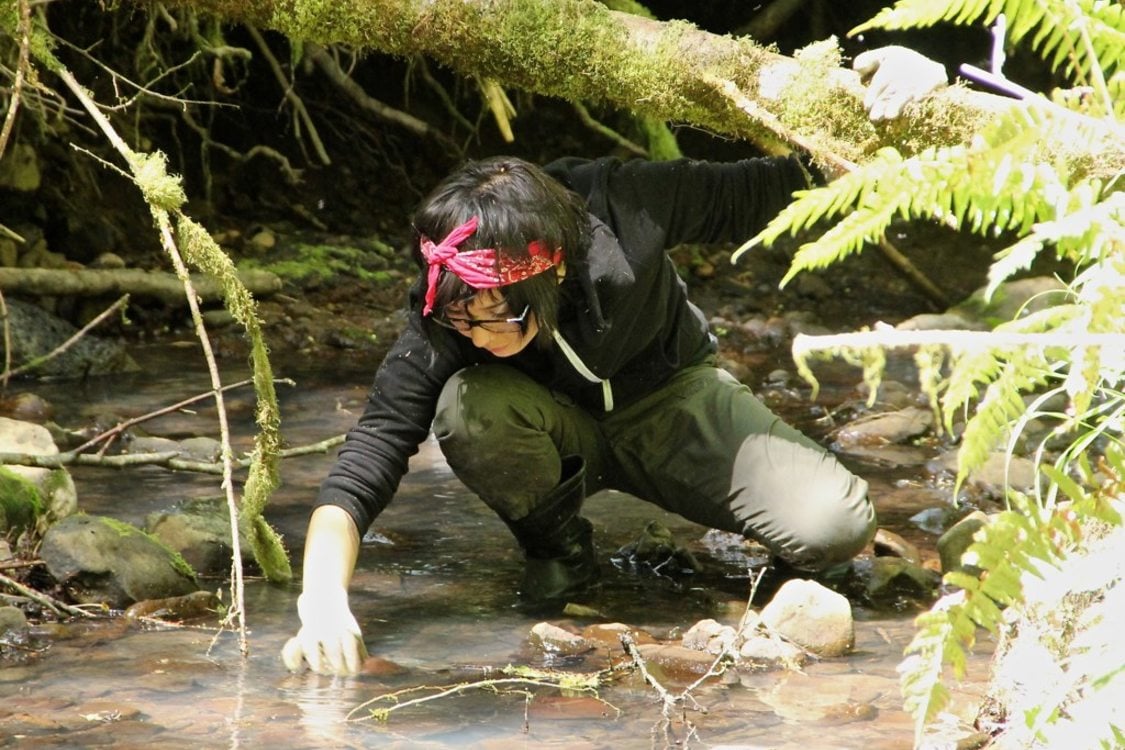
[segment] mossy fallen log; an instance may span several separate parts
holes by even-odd
[[[186,305],[183,284],[174,273],[136,269],[33,269],[0,267],[0,288],[3,292],[37,296],[105,296],[117,294],[128,294],[135,298],[157,299],[169,305]],[[239,272],[239,278],[251,294],[257,297],[265,297],[280,291],[282,283],[279,277],[268,271],[247,269]],[[192,275],[192,284],[199,297],[205,301],[216,301],[222,298],[222,285],[210,276]]]

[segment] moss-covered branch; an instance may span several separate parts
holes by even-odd
[[[686,123],[767,146],[776,143],[776,129],[763,127],[714,86],[714,80],[730,81],[759,106],[776,114],[788,130],[815,139],[825,151],[858,161],[882,145],[895,145],[910,153],[916,144],[963,142],[990,112],[1009,101],[952,87],[892,125],[873,126],[862,108],[862,88],[856,74],[841,67],[833,56],[800,61],[771,52],[747,39],[711,34],[684,22],[661,22],[609,10],[593,0],[500,0],[472,2],[461,0],[169,0],[165,5],[182,6],[284,33],[293,40],[342,45],[398,56],[424,55],[463,75],[484,77],[531,92],[575,101],[599,103],[664,120]]]

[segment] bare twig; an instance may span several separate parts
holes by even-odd
[[[572,105],[583,124],[595,132],[607,138],[620,147],[643,158],[648,155],[647,149],[618,133],[612,129],[596,120],[585,106],[575,101]]]
[[[419,137],[432,139],[439,142],[450,152],[457,152],[456,147],[446,136],[424,121],[409,114],[393,108],[369,95],[364,89],[341,68],[334,57],[330,55],[326,49],[312,42],[305,42],[305,53],[309,58],[331,82],[363,110],[370,113],[378,119],[401,128]]]
[[[22,568],[33,567],[37,565],[42,564],[42,560],[33,559],[31,560],[20,560],[0,562],[0,570],[12,570]]]
[[[20,104],[22,90],[26,71],[29,65],[29,52],[31,31],[30,8],[30,0],[18,0],[19,18],[19,54],[8,110],[5,117],[3,125],[0,129],[0,158],[4,154],[15,120]]]
[[[6,389],[9,380],[11,376],[12,345],[10,321],[6,302],[2,291],[0,291],[0,323],[2,323],[2,337],[4,348],[4,355],[3,368],[0,372],[0,390]]]
[[[449,686],[418,686],[377,696],[354,707],[345,717],[345,721],[361,721],[370,718],[385,720],[392,712],[453,696],[467,691],[483,689],[499,692],[503,689],[519,686],[532,687],[544,687],[583,692],[597,698],[597,689],[603,680],[611,674],[613,670],[605,670],[594,673],[560,673],[527,669],[528,676],[493,678],[461,683]],[[400,700],[403,696],[424,691],[432,691],[428,695],[404,701]],[[381,702],[391,703],[389,707],[376,709],[370,707]],[[365,710],[369,711],[369,716],[357,717],[356,714]],[[519,691],[530,701],[531,694],[527,691]],[[514,669],[508,668],[504,672],[509,675]],[[602,701],[611,708],[617,709]]]
[[[0,584],[5,586],[15,591],[20,595],[49,609],[58,615],[67,615],[79,617],[95,617],[84,608],[68,605],[40,592],[34,590],[5,575],[0,574]]]
[[[797,334],[792,345],[794,356],[804,356],[813,351],[833,349],[841,347],[864,347],[899,348],[940,345],[956,350],[968,350],[1011,347],[1061,347],[1069,349],[1081,347],[1103,347],[1112,352],[1125,351],[1125,333],[1084,333],[1080,335],[1063,331],[1035,333],[953,330],[899,330],[885,323],[876,325],[874,330],[841,334],[821,335]]]
[[[253,25],[245,27],[254,40],[282,89],[286,99],[294,109],[297,117],[305,126],[315,151],[324,165],[331,165],[331,160],[320,139],[316,128],[302,100],[296,93],[291,82],[287,78],[280,64],[272,53],[259,31]]]
[[[693,692],[708,680],[722,675],[732,661],[744,640],[753,600],[765,572],[764,568],[752,577],[746,607],[740,619],[734,637],[725,643],[708,668],[706,672],[678,693],[672,694],[648,671],[646,662],[630,633],[624,633],[619,637],[623,647],[645,682],[656,691],[660,699],[662,719],[659,726],[668,742],[677,745],[685,745],[687,740],[677,740],[671,737],[673,713],[677,708],[681,711],[680,719],[686,729],[688,738],[695,735],[694,725],[687,717],[688,710],[706,714],[706,710],[694,697]]]
[[[120,433],[133,426],[170,413],[175,412],[200,401],[210,398],[215,394],[211,390],[188,398],[176,403],[121,422],[109,429],[91,438],[86,442],[71,451],[77,454],[98,443],[105,441],[112,442]],[[226,391],[246,386],[253,383],[253,379],[246,379],[233,384],[223,386],[221,390]],[[289,379],[275,379],[273,382],[294,386],[295,382]]]
[[[229,616],[237,619],[241,650],[245,657],[249,650],[246,631],[238,514],[232,478],[232,451],[220,376],[212,348],[204,326],[197,296],[193,288],[189,274],[176,246],[167,210],[150,203],[150,208],[159,230],[162,244],[183,284],[185,293],[211,378],[220,427],[223,474],[222,486],[226,494],[230,515],[232,543],[232,606]],[[60,68],[56,73],[82,105],[117,151],[136,170],[138,161],[135,153],[124,141],[68,69]]]

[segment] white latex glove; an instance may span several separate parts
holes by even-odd
[[[948,83],[944,66],[908,48],[899,46],[888,46],[863,52],[854,59],[853,67],[867,83],[864,104],[871,120],[876,121],[897,118],[908,103],[922,100],[934,91]]]
[[[298,612],[302,625],[297,635],[287,641],[282,650],[282,660],[290,671],[301,671],[306,663],[312,671],[324,674],[353,675],[357,673],[367,655],[360,628],[349,608],[346,590],[334,588],[328,590],[302,593],[298,599]]]

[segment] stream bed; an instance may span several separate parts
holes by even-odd
[[[396,711],[383,722],[356,708],[381,695],[423,686],[442,687],[495,678],[510,663],[564,671],[596,671],[606,664],[578,657],[550,657],[528,646],[531,627],[543,619],[521,611],[514,593],[523,561],[505,525],[455,479],[432,440],[414,458],[398,495],[366,536],[352,587],[351,604],[373,658],[367,672],[353,679],[289,673],[278,658],[281,645],[297,631],[296,601],[300,584],[276,585],[251,578],[245,588],[249,654],[241,655],[237,635],[210,627],[155,625],[116,617],[36,625],[32,642],[37,653],[0,669],[0,747],[449,748],[637,748],[662,747],[891,750],[913,746],[913,720],[902,710],[896,669],[912,636],[917,607],[875,609],[855,601],[856,649],[847,657],[810,662],[802,671],[740,670],[702,684],[665,717],[658,693],[634,671],[624,670],[594,696],[548,688],[472,689]],[[734,625],[745,607],[751,577],[745,562],[700,527],[627,495],[603,492],[588,499],[585,512],[593,523],[605,580],[595,605],[605,622],[618,622],[670,639],[704,618]],[[54,404],[59,423],[81,424],[99,413],[133,417],[210,389],[197,347],[164,345],[136,352],[144,373],[26,387]],[[276,376],[294,379],[296,386],[278,385],[285,445],[310,444],[346,431],[362,408],[373,365],[336,361],[274,363]],[[150,467],[130,470],[74,467],[80,510],[142,524],[147,514],[188,498],[220,494],[218,477]],[[898,532],[933,558],[936,536],[909,521],[917,512],[946,504],[945,496],[916,464],[871,461],[851,466],[869,480],[882,527]],[[332,462],[331,452],[286,460],[267,518],[282,534],[298,576],[305,523],[317,486]],[[653,520],[661,522],[706,565],[704,571],[686,580],[640,575],[614,567],[609,557]],[[990,646],[986,643],[970,658],[967,681],[956,687],[942,730],[951,747],[967,733],[985,684]],[[143,429],[161,436],[217,435],[214,406],[206,405],[146,422]],[[237,451],[249,447],[253,428],[253,394],[243,388],[226,396]],[[673,694],[691,684],[678,675],[654,675]],[[247,374],[223,362],[225,382],[236,382]],[[552,623],[582,627],[591,620],[554,616]],[[227,580],[203,580],[204,587],[230,594]],[[817,411],[807,399],[801,407],[810,421]],[[829,382],[819,400],[834,398]]]

